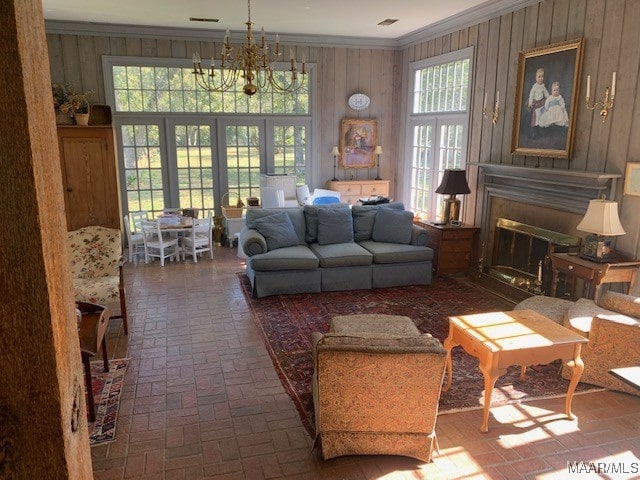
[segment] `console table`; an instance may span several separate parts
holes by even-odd
[[[479,228],[471,225],[452,226],[450,225],[436,225],[426,222],[416,222],[416,224],[426,229],[429,234],[429,247],[434,250],[433,267],[435,275],[443,274],[462,273],[467,271],[473,266],[476,238],[479,232]]]
[[[619,255],[614,256],[613,261],[609,263],[601,263],[582,258],[578,254],[562,253],[551,253],[550,258],[553,277],[552,276],[551,296],[555,298],[559,273],[564,273],[569,279],[579,278],[585,281],[583,297],[594,299],[597,290],[603,283],[628,283],[627,293],[634,287],[640,265],[640,260],[631,260]]]
[[[357,180],[345,181],[341,180],[339,181],[328,181],[326,185],[326,189],[337,191],[341,193],[341,202],[356,205],[361,197],[380,196],[389,197],[389,180]]]

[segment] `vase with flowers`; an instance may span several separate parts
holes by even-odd
[[[69,117],[73,117],[77,125],[88,125],[90,110],[90,104],[87,98],[93,95],[93,91],[88,91],[84,93],[80,93],[73,87],[69,85],[52,84],[52,88],[54,103],[57,112]]]

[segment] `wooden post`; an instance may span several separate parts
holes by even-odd
[[[5,0],[0,3],[0,185],[0,478],[24,478],[93,479],[89,444],[81,360],[75,316],[71,275],[68,261],[63,196],[42,5],[40,0]]]

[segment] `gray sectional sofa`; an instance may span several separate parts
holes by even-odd
[[[246,256],[246,272],[250,280],[254,295],[258,297],[281,294],[363,289],[431,283],[433,250],[428,247],[428,232],[412,223],[413,214],[405,210],[402,202],[379,205],[350,207],[345,204],[335,204],[273,209],[248,209],[246,217],[246,225],[241,232],[239,240]]]

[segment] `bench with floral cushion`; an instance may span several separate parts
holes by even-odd
[[[128,334],[125,291],[123,280],[122,268],[124,261],[122,254],[121,231],[99,226],[89,226],[68,232],[68,243],[76,302],[87,302],[107,306],[111,306],[119,302],[121,314],[110,318],[122,318],[124,333]]]

